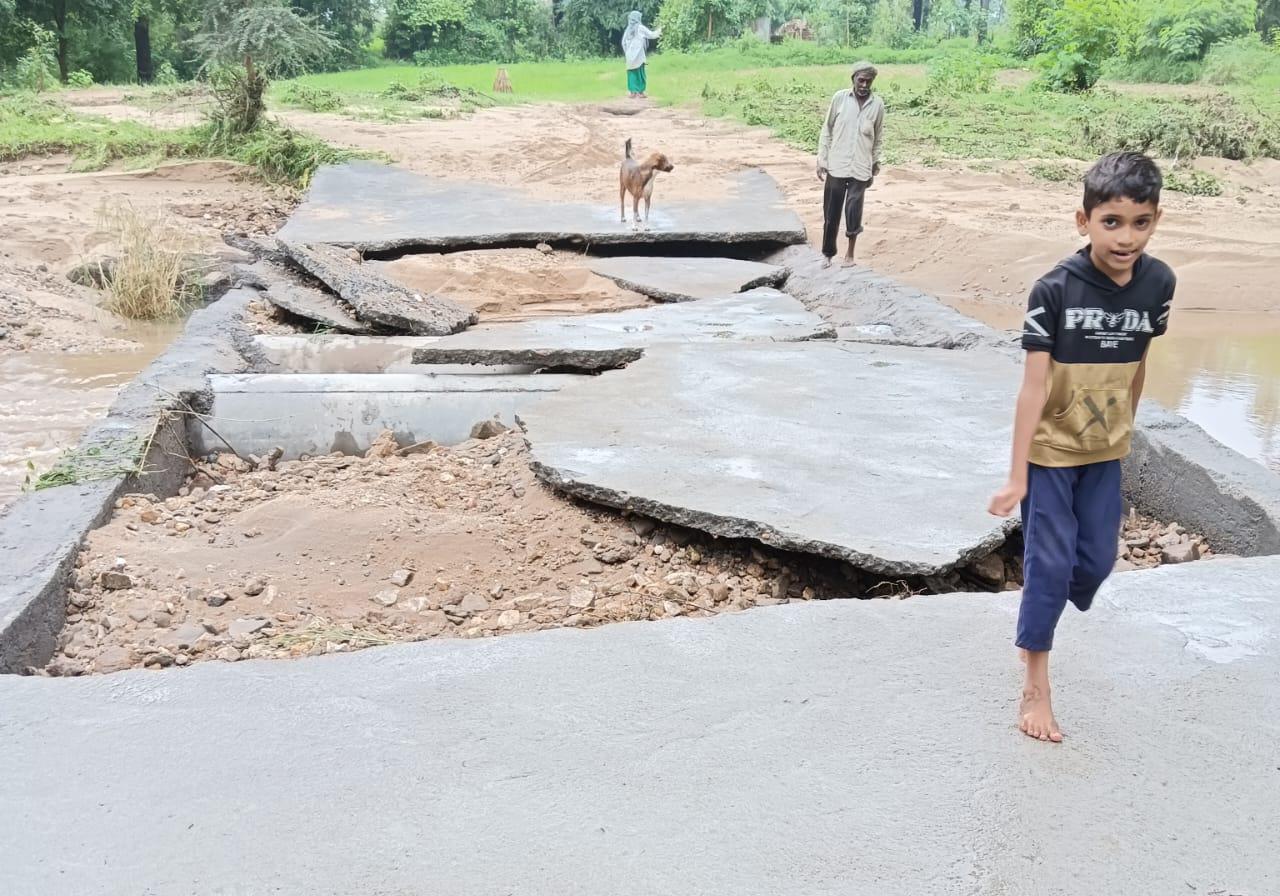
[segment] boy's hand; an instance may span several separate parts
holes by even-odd
[[[1006,485],[994,494],[989,503],[988,512],[993,515],[1000,517],[1008,517],[1027,494],[1027,484],[1013,481],[1009,481]]]

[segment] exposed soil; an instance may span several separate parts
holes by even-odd
[[[645,306],[652,303],[646,296],[621,288],[611,280],[591,272],[577,254],[565,252],[544,252],[534,249],[511,249],[407,256],[390,262],[365,261],[380,268],[385,275],[413,289],[438,294],[477,310],[482,321],[510,321],[542,316],[606,312]]]
[[[946,577],[892,581],[837,563],[704,535],[568,500],[537,482],[528,469],[527,450],[519,432],[399,456],[390,437],[363,458],[329,456],[252,468],[231,454],[201,466],[182,495],[163,501],[142,495],[123,498],[112,521],[92,534],[77,563],[59,654],[44,671],[62,675],[108,672],[139,665],[163,667],[213,659],[228,661],[345,651],[384,643],[442,637],[481,637],[560,626],[588,627],[618,621],[709,615],[798,600],[861,597],[899,598],[927,591],[995,590],[1017,587],[1021,563],[999,553]],[[1138,566],[1159,565],[1168,549],[1187,559],[1208,551],[1201,539],[1135,516],[1117,550]]]

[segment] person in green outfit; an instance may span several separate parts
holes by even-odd
[[[630,98],[644,98],[646,94],[647,82],[645,65],[648,40],[660,38],[661,28],[655,31],[648,28],[642,23],[642,13],[637,10],[629,12],[627,26],[620,42],[626,59],[628,89]]]

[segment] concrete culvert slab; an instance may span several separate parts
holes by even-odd
[[[590,259],[588,266],[592,272],[609,278],[622,287],[648,296],[662,302],[681,302],[716,297],[764,286],[779,287],[787,280],[788,272],[786,268],[758,262],[725,258],[622,256]]]
[[[793,298],[774,289],[762,288],[743,293],[689,303],[580,316],[552,317],[514,323],[483,324],[455,336],[446,337],[414,350],[415,363],[531,364],[587,370],[615,368],[636,361],[647,347],[667,343],[711,343],[735,341],[798,341],[833,337],[835,331]]]
[[[415,374],[247,374],[210,376],[213,401],[206,425],[193,423],[188,428],[193,451],[198,454],[224,450],[229,443],[241,455],[262,455],[279,445],[287,458],[332,452],[361,453],[385,430],[394,432],[401,447],[428,440],[447,445],[467,440],[475,422],[498,416],[507,421],[575,378],[568,376],[470,376]]]
[[[838,558],[879,574],[934,575],[989,554],[1016,524],[986,514],[987,499],[1006,474],[1010,397],[1016,390],[1018,370],[972,353],[807,341],[794,344],[674,345],[655,347],[625,370],[570,385],[523,414],[536,470],[547,482],[572,495],[722,536],[754,538],[774,547]]]
[[[805,241],[805,229],[797,215],[786,206],[775,182],[761,170],[746,171],[736,178],[730,199],[680,202],[677,190],[664,191],[661,181],[655,194],[649,229],[640,231],[621,221],[617,201],[599,204],[536,201],[508,188],[439,180],[394,167],[368,162],[351,162],[317,171],[306,199],[278,234],[293,243],[330,243],[374,253],[406,252],[411,250],[534,245],[538,243],[610,245],[677,243],[724,244],[756,243],[788,245]]]
[[[365,268],[345,251],[334,246],[321,244],[305,245],[281,241],[280,246],[301,268],[324,283],[353,308],[361,321],[416,335],[443,335],[460,331],[477,321],[476,313],[450,300],[436,296],[417,293],[386,279],[374,270]]]

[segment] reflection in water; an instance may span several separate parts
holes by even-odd
[[[38,473],[47,470],[61,452],[75,445],[88,426],[100,419],[118,391],[163,350],[182,326],[180,322],[159,325],[139,326],[122,335],[141,344],[138,351],[85,354],[47,352],[17,352],[0,355],[0,507],[10,502],[20,491],[31,463]]]
[[[1152,342],[1145,395],[1189,418],[1220,442],[1280,473],[1280,314],[1252,314],[1216,311],[1175,310],[1168,334]],[[961,312],[999,329],[1015,330],[1021,325],[1022,307],[947,296],[946,302]]]
[[[1149,363],[1150,394],[1161,403],[1183,414],[1224,444],[1280,472],[1280,321],[1274,317],[1185,311],[1174,318],[1174,326],[1166,336],[1154,342]]]

